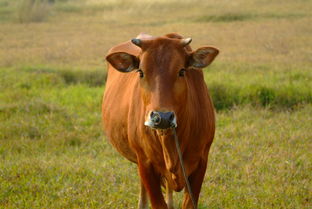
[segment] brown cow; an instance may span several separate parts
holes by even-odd
[[[137,164],[141,181],[141,190],[139,208],[148,208],[147,194],[150,200],[153,209],[162,209],[173,208],[172,197],[172,190],[179,191],[186,187],[182,208],[193,208],[190,195],[186,186],[174,141],[173,129],[176,128],[187,176],[197,205],[199,195],[206,170],[209,150],[214,137],[215,129],[215,122],[214,109],[205,83],[202,69],[210,64],[218,53],[218,49],[208,46],[192,51],[189,45],[191,38],[183,39],[179,34],[170,34],[156,38],[142,33],[136,38],[111,48],[106,58],[109,63],[108,68],[108,77],[102,107],[103,113],[104,129],[110,142],[124,157]],[[167,204],[164,199],[161,188],[162,185],[167,187]]]

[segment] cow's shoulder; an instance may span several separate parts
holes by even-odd
[[[135,38],[139,39],[148,40],[154,39],[155,37],[151,35],[145,33],[141,33]]]
[[[113,47],[108,51],[108,55],[115,53],[122,52],[123,52],[136,56],[138,56],[141,51],[141,49],[135,45],[129,40],[129,41],[124,42],[117,45]]]
[[[140,54],[141,50],[142,49],[132,43],[130,39],[129,41],[124,42],[117,45],[113,47],[109,50],[108,55],[114,53],[121,52],[125,52],[132,55],[137,56]],[[148,34],[142,33],[140,33],[136,38],[144,40],[149,40],[154,39],[154,37]]]
[[[184,37],[177,33],[170,33],[168,34],[167,34],[164,36],[169,38],[176,39],[181,39]]]
[[[167,34],[164,36],[172,39],[181,39],[185,38],[181,35],[177,33],[168,33],[170,34]],[[185,47],[186,51],[191,52],[192,51],[192,47],[191,49],[190,45],[188,45]]]

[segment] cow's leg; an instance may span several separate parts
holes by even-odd
[[[204,178],[207,165],[207,162],[202,160],[199,164],[197,168],[189,177],[189,181],[192,192],[196,206],[197,209],[197,207],[198,199],[202,184]],[[182,209],[194,209],[190,195],[189,191],[188,190],[186,186],[185,189],[183,202]]]
[[[140,197],[139,197],[140,199],[139,200],[138,209],[148,209],[148,198],[147,193],[144,186],[142,182],[141,181],[140,188]]]
[[[169,188],[168,182],[166,182],[166,201],[169,209],[174,209],[173,202],[173,193],[172,189]]]
[[[139,173],[144,186],[146,190],[149,195],[150,201],[153,209],[168,209],[161,191],[161,181],[160,175],[157,174],[154,170],[152,164],[144,160],[140,161],[139,159],[138,161]]]

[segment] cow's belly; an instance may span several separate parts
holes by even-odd
[[[127,134],[126,133],[124,130],[119,129],[115,128],[117,129],[113,129],[109,134],[107,134],[108,139],[110,142],[115,148],[119,153],[129,160],[136,163],[137,161],[136,156],[132,149],[130,148]]]
[[[135,162],[137,161],[135,153],[134,153],[129,144],[129,140],[127,128],[127,108],[118,106],[118,102],[116,108],[116,104],[112,104],[111,102],[107,101],[104,99],[103,103],[103,107],[102,111],[104,130],[106,137],[109,141],[115,148],[117,151],[130,161]]]

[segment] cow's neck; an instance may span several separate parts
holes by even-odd
[[[165,135],[160,135],[160,140],[162,147],[164,159],[166,167],[167,170],[173,173],[176,172],[177,167],[178,163],[178,156],[177,151],[175,145],[174,136],[171,130],[166,132],[168,133]]]

